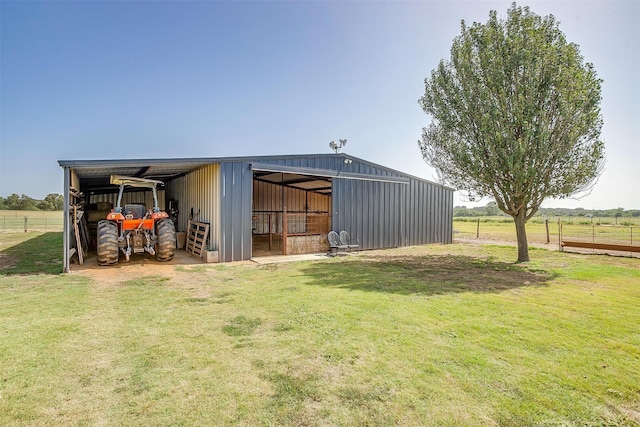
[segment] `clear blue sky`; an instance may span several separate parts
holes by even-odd
[[[36,198],[62,191],[62,173],[56,159],[153,158],[328,153],[330,140],[348,138],[346,153],[434,181],[435,171],[423,162],[416,142],[430,120],[416,103],[424,91],[424,79],[442,58],[448,58],[452,39],[460,33],[460,20],[486,22],[491,8],[504,17],[511,2],[492,1],[328,2],[90,1],[1,1],[1,99],[0,196],[21,192]],[[640,209],[640,7],[640,1],[555,2],[526,2],[539,15],[554,13],[569,41],[579,44],[586,61],[592,62],[603,81],[604,138],[607,151],[607,168],[591,195],[580,200],[546,201],[545,206]],[[455,204],[473,205],[456,198]]]

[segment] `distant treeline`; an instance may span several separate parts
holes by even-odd
[[[50,193],[42,200],[32,198],[24,194],[18,195],[14,193],[6,197],[0,197],[0,210],[16,210],[35,211],[39,210],[46,211],[61,211],[64,207],[64,199],[62,195]]]
[[[623,208],[619,208],[602,210],[598,209],[571,208],[540,208],[536,216],[542,216],[551,217],[555,216],[564,217],[588,217],[600,218],[640,217],[640,210],[636,209],[630,210],[626,210]],[[506,215],[499,210],[495,202],[489,202],[486,206],[469,208],[465,206],[454,206],[453,217],[470,217],[497,216]]]

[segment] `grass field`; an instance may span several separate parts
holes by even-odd
[[[15,233],[9,242],[3,234],[0,250],[0,386],[0,425],[80,425],[377,426],[394,425],[437,426],[635,426],[640,424],[640,261],[636,259],[562,253],[531,249],[531,263],[514,265],[516,248],[488,245],[436,245],[377,251],[319,261],[271,264],[163,266],[149,269],[113,268],[80,271],[68,275],[40,273],[60,261],[60,233]],[[41,264],[24,260],[37,247]]]
[[[37,231],[41,232],[54,231],[63,231],[63,211],[27,211],[5,210],[0,210],[0,231],[7,232],[23,232],[25,227],[25,218],[27,218],[26,225],[28,231]]]

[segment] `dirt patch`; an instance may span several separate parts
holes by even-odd
[[[176,266],[187,265],[205,265],[202,260],[183,251],[177,251],[173,260],[168,262],[157,262],[153,256],[147,254],[132,256],[129,261],[121,260],[116,266],[98,266],[95,254],[90,253],[83,265],[73,264],[70,267],[71,273],[90,278],[100,285],[109,286],[116,286],[137,277],[158,276],[166,277],[173,279],[181,273],[176,270]]]

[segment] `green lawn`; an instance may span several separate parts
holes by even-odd
[[[39,265],[19,262],[29,242],[11,241],[0,246],[0,260],[12,257],[13,267],[0,270],[0,425],[105,425],[352,426],[356,425],[475,426],[631,426],[640,425],[640,259],[562,253],[531,249],[532,263],[514,265],[515,247],[467,245],[427,246],[369,252],[327,260],[264,265],[204,265],[157,268],[148,276],[131,274],[127,268],[105,269],[113,274],[38,274]],[[26,234],[39,243],[42,256],[55,265],[60,243],[47,234]]]

